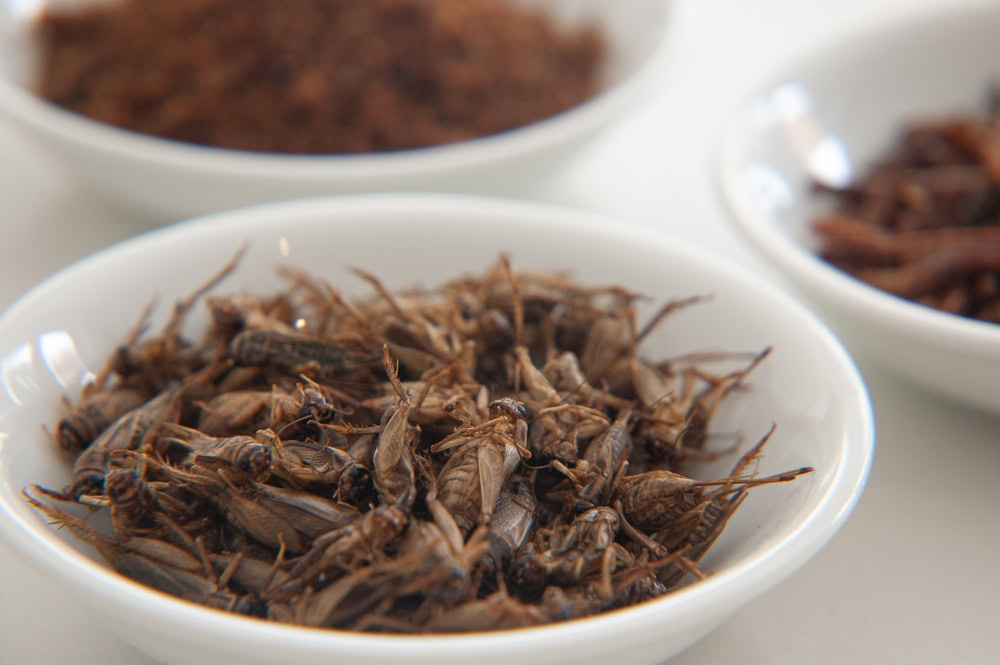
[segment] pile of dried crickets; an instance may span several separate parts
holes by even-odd
[[[1000,324],[1000,88],[995,88],[985,112],[958,114],[950,117],[907,123],[891,148],[867,174],[843,190],[824,190],[835,199],[836,211],[814,222],[824,259],[873,286],[933,308]]]
[[[271,298],[205,296],[237,261],[177,306],[160,334],[146,338],[141,323],[57,429],[59,444],[78,453],[70,486],[61,492],[36,487],[26,498],[56,522],[93,545],[115,570],[153,588],[213,607],[300,625],[397,632],[490,630],[540,624],[588,615],[662,596],[689,574],[701,576],[697,564],[752,486],[793,479],[810,468],[758,479],[753,469],[766,438],[744,455],[727,478],[699,482],[675,472],[692,456],[709,456],[707,426],[720,403],[767,354],[748,355],[740,371],[715,375],[696,365],[693,357],[654,362],[639,358],[637,348],[655,324],[698,298],[668,303],[642,331],[636,327],[634,305],[639,296],[619,287],[587,288],[558,275],[514,273],[503,256],[484,276],[459,279],[428,291],[392,295],[370,273],[355,271],[378,291],[372,300],[351,302],[328,284],[286,268],[287,289]],[[109,509],[113,535],[39,498],[39,494]],[[199,345],[181,338],[183,318],[203,296],[212,313],[211,327]]]

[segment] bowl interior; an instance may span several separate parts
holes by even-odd
[[[250,249],[237,270],[218,290],[270,294],[279,288],[273,267],[291,263],[331,282],[349,296],[371,295],[368,286],[346,271],[349,264],[375,272],[391,288],[434,284],[466,273],[483,271],[503,251],[509,254],[515,269],[568,270],[583,284],[621,284],[652,296],[640,311],[640,322],[667,299],[710,293],[713,300],[669,317],[641,347],[651,359],[711,349],[757,352],[770,345],[773,354],[754,372],[748,386],[727,400],[712,425],[724,447],[739,433],[745,449],[777,423],[759,469],[762,475],[809,465],[817,470],[793,483],[753,490],[703,564],[716,575],[677,594],[619,614],[637,617],[684,607],[685,601],[725,604],[726,586],[739,579],[743,588],[785,576],[823,545],[848,515],[864,484],[873,444],[870,404],[854,366],[839,344],[813,316],[771,287],[703,251],[651,233],[578,213],[497,200],[384,195],[262,206],[148,234],[98,254],[43,283],[0,318],[0,516],[4,533],[13,545],[64,582],[70,580],[127,605],[177,607],[154,592],[139,590],[78,553],[83,550],[74,539],[50,528],[19,496],[22,488],[33,483],[59,488],[68,483],[68,463],[41,426],[53,426],[61,412],[60,397],[75,398],[82,380],[97,370],[153,295],[158,296],[160,322],[169,303],[198,285],[246,241]],[[213,626],[241,620],[191,606]],[[736,458],[728,458],[696,472],[710,476],[728,471]],[[196,335],[207,319],[200,312],[189,321],[188,334]]]

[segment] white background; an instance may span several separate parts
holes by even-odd
[[[874,400],[878,433],[876,457],[868,488],[847,524],[823,552],[776,589],[751,603],[715,632],[671,662],[680,665],[707,663],[830,665],[848,662],[883,665],[1000,663],[1000,419],[941,402],[885,374],[868,358],[857,356]],[[599,210],[710,246],[785,286],[793,288],[752,253],[727,218],[713,170],[722,129],[734,103],[816,47],[850,33],[944,6],[974,3],[968,0],[718,0],[706,3],[701,42],[682,72],[657,92],[652,102],[607,130],[577,155],[575,161],[530,192],[498,192]],[[0,123],[0,307],[4,307],[43,278],[84,255],[144,230],[139,224],[101,204],[6,126]],[[13,664],[148,665],[152,662],[111,636],[28,566],[0,547],[0,662]]]

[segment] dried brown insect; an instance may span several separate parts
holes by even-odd
[[[144,341],[140,324],[127,340],[128,372],[120,363],[90,389],[69,420],[60,444],[81,449],[67,491],[37,490],[56,499],[110,511],[110,534],[26,494],[32,505],[95,547],[114,569],[153,588],[217,608],[310,626],[400,632],[491,630],[581,617],[661,596],[700,571],[697,564],[753,487],[792,480],[810,468],[759,478],[755,468],[767,436],[739,459],[729,476],[703,481],[681,473],[682,462],[716,456],[708,432],[713,415],[767,355],[766,349],[732,373],[710,373],[696,356],[655,361],[639,355],[640,342],[671,313],[704,298],[671,301],[640,330],[633,307],[638,296],[619,287],[584,288],[561,276],[515,272],[503,257],[482,276],[463,277],[435,289],[391,293],[372,273],[354,272],[375,291],[375,297],[348,302],[329,284],[286,268],[291,287],[262,301],[246,295],[206,297],[213,323],[200,342],[181,338],[179,322],[231,266],[177,306],[163,333]]]
[[[66,449],[79,451],[87,447],[105,430],[118,419],[147,401],[147,396],[140,390],[127,384],[122,384],[110,389],[97,392],[87,397],[78,404],[72,407],[70,412],[58,424],[56,434],[58,443]]]

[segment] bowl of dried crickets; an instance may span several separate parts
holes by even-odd
[[[864,487],[875,443],[867,388],[845,350],[818,319],[776,288],[702,249],[590,213],[500,199],[432,194],[367,194],[257,206],[159,229],[96,254],[40,284],[0,317],[0,531],[6,543],[116,633],[160,662],[181,663],[556,663],[658,663],[688,646],[814,556],[843,524]]]
[[[734,219],[758,249],[784,271],[821,309],[851,349],[867,354],[901,376],[949,400],[1000,413],[997,377],[1000,373],[1000,100],[1000,46],[993,28],[1000,23],[1000,8],[991,5],[949,9],[895,23],[862,35],[851,35],[819,51],[751,98],[733,120],[722,152],[721,179]]]
[[[371,0],[361,3],[350,0],[259,0],[41,0],[0,4],[0,112],[101,194],[157,220],[174,219],[270,200],[347,191],[434,190],[509,193],[551,172],[584,138],[662,89],[695,42],[701,11],[696,0]]]

